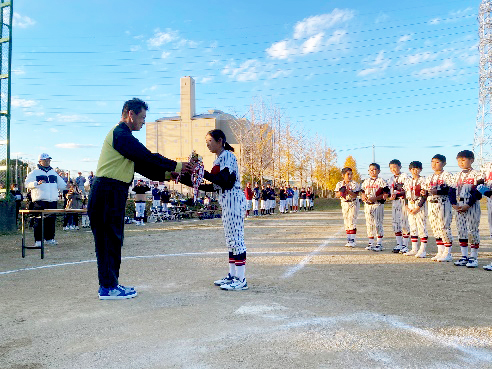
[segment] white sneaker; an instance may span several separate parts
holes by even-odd
[[[59,243],[54,239],[50,239],[52,240],[46,240],[45,243],[53,245],[57,245]]]
[[[41,241],[36,241],[35,243],[35,247],[41,247]]]
[[[367,250],[372,250],[373,246],[374,248],[373,244],[370,244],[366,247],[364,248]]]
[[[453,261],[451,253],[443,253],[439,259],[436,260],[439,262],[451,262]]]
[[[492,263],[489,264],[484,266],[483,265],[483,269],[488,271],[492,271]]]
[[[402,248],[402,246],[398,245],[396,245],[393,249],[393,253],[400,253],[400,252]]]
[[[400,250],[399,252],[400,254],[404,254],[408,252],[409,252],[409,250],[407,246],[403,246]]]
[[[376,244],[376,246],[372,247],[371,250],[372,251],[378,252],[383,250],[383,248],[381,244]]]
[[[466,265],[467,268],[477,268],[478,266],[478,260],[475,258],[471,257],[468,259],[468,263]]]
[[[74,230],[79,230],[79,228],[80,227],[76,226],[75,225]]]
[[[422,251],[421,253],[420,251],[414,256],[417,258],[425,258],[426,256],[426,251]]]
[[[417,251],[412,249],[412,250],[409,251],[404,253],[403,255],[408,256],[415,256],[417,253]]]
[[[437,253],[434,257],[431,258],[432,261],[438,261],[439,257],[440,259],[442,255],[441,253]]]
[[[230,274],[230,272],[227,276],[219,280],[214,281],[214,285],[219,286],[221,286],[225,284],[230,284],[235,281],[234,276],[233,278]]]
[[[62,228],[64,229],[62,230],[66,231],[70,229],[69,226],[67,226]]]
[[[234,291],[235,290],[246,290],[249,288],[247,284],[246,278],[244,278],[241,282],[239,279],[235,278],[233,282],[229,284],[224,284],[220,286],[221,289],[226,290]]]

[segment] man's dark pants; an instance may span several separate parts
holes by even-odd
[[[50,240],[54,239],[55,235],[55,231],[56,215],[52,214],[45,217],[44,222],[44,240]],[[52,202],[46,201],[34,201],[33,204],[33,210],[57,209],[57,201]],[[42,241],[42,234],[41,219],[37,217],[34,222],[34,235],[35,241]]]
[[[129,184],[112,179],[101,177],[96,177],[91,188],[88,204],[88,214],[95,242],[95,250],[97,258],[99,285],[106,288],[115,288],[118,284],[119,272],[121,261],[121,249],[123,244],[124,234],[124,222],[126,203],[128,192]]]

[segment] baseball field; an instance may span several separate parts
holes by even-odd
[[[21,258],[20,235],[0,236],[0,369],[72,368],[354,368],[492,368],[492,273],[483,270],[481,266],[492,261],[492,247],[485,211],[482,215],[479,268],[456,267],[451,263],[437,263],[430,260],[436,250],[434,239],[430,237],[428,258],[422,259],[393,254],[394,238],[391,231],[391,213],[387,210],[385,216],[385,250],[379,253],[365,250],[366,242],[363,212],[359,217],[358,243],[356,248],[346,248],[341,211],[315,211],[248,219],[245,228],[248,251],[247,274],[249,291],[223,291],[212,285],[213,281],[224,276],[227,270],[227,257],[221,220],[193,220],[126,227],[120,283],[136,287],[139,295],[132,300],[100,301],[97,296],[98,283],[92,234],[88,230],[57,232],[58,245],[47,247],[45,259],[41,260],[39,250],[27,250],[26,258]],[[455,242],[454,255],[458,257],[458,247]]]

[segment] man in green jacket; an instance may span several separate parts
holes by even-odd
[[[171,179],[171,172],[187,172],[191,171],[191,165],[186,162],[179,163],[164,157],[157,153],[152,153],[132,135],[132,131],[139,131],[145,123],[146,113],[149,107],[144,101],[135,98],[125,102],[122,111],[121,122],[111,129],[104,141],[99,159],[95,178],[91,187],[88,205],[88,214],[95,242],[95,249],[97,258],[99,285],[99,296],[100,300],[111,299],[126,299],[135,297],[137,293],[133,287],[124,287],[118,282],[124,233],[124,222],[126,203],[129,187],[136,172],[152,180],[161,181]]]

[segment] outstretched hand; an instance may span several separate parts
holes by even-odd
[[[182,165],[181,174],[187,173],[191,173],[194,167],[194,165],[192,163],[188,162],[182,162]]]

